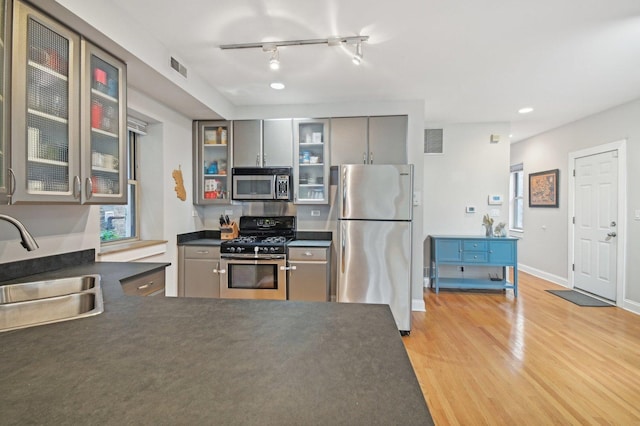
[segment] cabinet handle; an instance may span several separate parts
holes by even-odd
[[[90,178],[86,178],[85,185],[85,189],[87,200],[91,199],[92,197],[93,191],[92,182]]]
[[[263,166],[266,167],[267,165],[267,155],[265,154],[263,154]]]
[[[374,156],[373,152],[370,152],[370,164],[373,164],[374,160]]]
[[[15,193],[16,185],[16,179],[14,171],[13,172],[12,168],[9,168],[10,180],[10,191],[8,195],[8,197],[10,197]]]
[[[260,167],[260,156],[258,153],[256,156],[256,166],[259,167]]]
[[[216,268],[212,269],[213,273],[222,274],[226,273],[226,270],[224,269],[219,269],[220,265],[220,264],[218,261]]]
[[[307,256],[313,256],[313,253],[312,253],[308,251],[304,252],[304,255]]]
[[[153,285],[154,283],[155,282],[151,281],[149,283],[141,285],[137,287],[138,290],[142,290],[147,288]]]
[[[367,153],[365,152],[363,152],[363,164],[367,164]]]
[[[80,177],[76,175],[74,178],[74,183],[73,190],[74,198],[80,198],[81,194],[81,181]]]
[[[199,250],[195,253],[202,254],[207,254],[210,252],[207,250]]]

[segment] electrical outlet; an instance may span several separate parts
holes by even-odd
[[[320,210],[311,210],[311,216],[315,217],[319,217],[320,215]]]
[[[192,217],[196,217],[198,216],[198,212],[197,211],[195,208],[193,208],[191,213]]]

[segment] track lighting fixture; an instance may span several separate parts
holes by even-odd
[[[354,56],[352,58],[352,62],[356,65],[360,65],[362,61],[363,57],[362,52],[362,44],[363,43],[359,42],[356,45],[355,52]]]
[[[269,62],[269,67],[273,70],[277,70],[280,68],[279,51],[276,45],[274,44],[267,44],[263,45],[263,51],[268,52],[272,53],[271,54]]]
[[[279,69],[280,64],[278,47],[287,46],[299,46],[319,44],[325,44],[329,46],[351,45],[355,45],[355,53],[352,58],[354,64],[359,65],[362,61],[362,43],[368,41],[369,36],[350,36],[348,37],[332,37],[325,39],[317,39],[295,40],[270,42],[266,43],[262,42],[237,44],[220,45],[219,47],[224,50],[231,49],[262,48],[263,51],[271,53],[269,64],[270,68],[274,70]]]

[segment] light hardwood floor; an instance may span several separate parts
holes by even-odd
[[[544,291],[562,287],[521,272],[519,283],[519,297],[514,299],[512,291],[496,292],[442,291],[437,295],[432,290],[425,290],[426,312],[412,312],[412,333],[403,340],[436,425],[640,425],[640,316],[616,307],[581,307]]]

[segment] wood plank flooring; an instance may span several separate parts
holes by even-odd
[[[412,333],[403,340],[435,423],[443,425],[640,425],[640,316],[616,307],[580,307],[543,290],[563,288],[525,273],[519,273],[519,298],[514,299],[512,291],[500,292],[441,291],[437,296],[431,289],[424,292],[427,312],[412,312]]]

